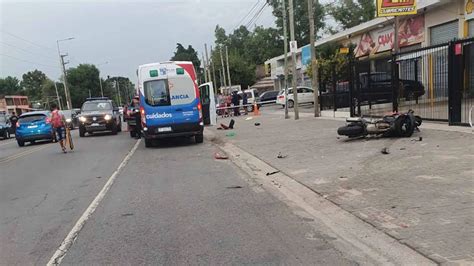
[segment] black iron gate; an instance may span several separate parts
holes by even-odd
[[[352,116],[381,116],[394,111],[404,112],[410,109],[414,110],[416,114],[427,120],[449,121],[450,124],[460,124],[465,125],[469,123],[469,117],[474,105],[474,38],[471,38],[414,50],[386,56],[380,56],[376,59],[362,60],[355,60],[350,63],[345,77],[338,76],[334,72],[328,80],[320,80],[321,88],[321,109],[350,110]]]

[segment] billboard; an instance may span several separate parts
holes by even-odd
[[[412,17],[400,21],[398,35],[399,33],[399,46],[404,47],[409,46],[423,42],[425,38],[424,30],[425,26],[424,14],[419,16]]]
[[[392,26],[387,26],[381,29],[369,32],[363,34],[360,38],[354,51],[355,57],[359,57],[366,56],[373,54],[390,50],[393,48],[394,38],[394,30]]]
[[[474,0],[466,0],[465,3],[465,19],[468,20],[474,19]]]
[[[377,17],[392,16],[411,15],[417,13],[416,0],[377,0]]]

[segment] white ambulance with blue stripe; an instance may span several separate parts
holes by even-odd
[[[200,99],[196,73],[192,62],[176,62],[151,63],[139,66],[138,71],[138,85],[140,97],[140,107],[145,145],[148,147],[152,145],[153,139],[172,137],[185,136],[194,137],[197,143],[203,143],[203,130],[202,107]]]

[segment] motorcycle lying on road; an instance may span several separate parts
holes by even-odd
[[[396,113],[377,119],[367,119],[362,117],[348,118],[346,119],[347,125],[339,127],[337,131],[339,135],[346,136],[350,138],[360,137],[364,137],[368,135],[380,135],[384,137],[411,137],[415,130],[419,131],[418,127],[422,124],[422,120],[420,116],[415,116],[413,110],[410,110],[405,113]]]

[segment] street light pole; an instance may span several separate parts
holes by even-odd
[[[54,83],[56,94],[57,99],[59,107],[62,111],[63,108],[61,102],[60,96],[59,95],[57,85],[55,80]]]
[[[59,42],[64,41],[74,40],[74,37],[70,37],[65,39],[57,40],[57,44],[58,54],[60,62],[60,64],[63,74],[63,81],[65,93],[67,104],[68,109],[70,110],[72,109],[72,105],[70,93],[67,84],[67,79],[65,66],[64,57],[68,55],[61,55],[60,49]]]

